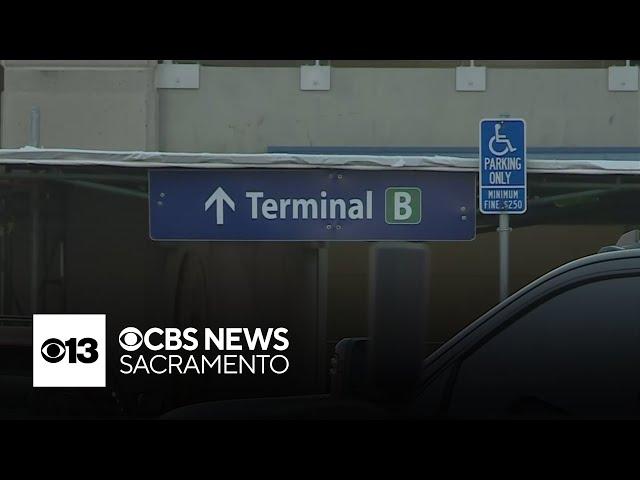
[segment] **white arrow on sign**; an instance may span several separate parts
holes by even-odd
[[[224,225],[224,205],[225,203],[230,207],[232,211],[235,211],[235,204],[234,202],[221,187],[218,187],[213,194],[209,197],[205,203],[205,211],[208,211],[210,207],[214,204],[216,204],[216,225]]]

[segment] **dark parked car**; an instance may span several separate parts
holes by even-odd
[[[426,360],[415,400],[416,414],[453,418],[511,418],[534,417],[573,418],[640,418],[640,250],[626,250],[598,254],[572,262],[540,278],[487,313],[457,335]]]

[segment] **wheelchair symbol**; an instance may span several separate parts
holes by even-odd
[[[492,154],[496,156],[501,156],[515,151],[517,149],[512,146],[510,141],[507,136],[499,133],[499,131],[502,125],[496,122],[495,127],[495,135],[490,139],[488,147]],[[500,144],[504,144],[504,148],[499,151],[494,148],[495,143]]]

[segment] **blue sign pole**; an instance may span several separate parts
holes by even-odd
[[[526,122],[521,119],[499,118],[501,119],[483,119],[480,123],[479,133],[480,139],[480,167],[479,182],[480,186],[479,205],[480,211],[485,214],[499,214],[499,256],[500,260],[499,285],[500,302],[508,297],[509,283],[509,214],[523,214],[527,208],[526,142]]]
[[[473,174],[461,172],[400,171],[394,170],[263,169],[153,169],[149,171],[149,221],[150,237],[155,240],[295,241],[368,241],[391,240],[414,241],[437,240],[472,240],[475,236],[475,179]]]

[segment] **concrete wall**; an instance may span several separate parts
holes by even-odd
[[[456,92],[454,68],[333,68],[330,91],[299,91],[299,68],[202,67],[200,71],[200,90],[160,90],[160,148],[167,151],[264,152],[269,145],[326,146],[362,145],[373,146],[473,146],[477,144],[477,124],[480,118],[505,114],[526,119],[528,123],[528,145],[535,146],[640,146],[640,97],[638,92],[608,92],[608,69],[528,69],[504,68],[487,70],[487,90],[483,92]]]
[[[626,60],[474,60],[476,66],[486,66],[492,68],[605,68],[611,66],[620,66],[625,65]],[[470,60],[448,60],[444,59],[436,60],[354,60],[342,59],[340,60],[319,60],[320,64],[340,68],[346,67],[389,68],[451,68],[470,65]],[[231,60],[227,59],[221,60],[208,60],[180,60],[176,63],[197,63],[208,66],[237,67],[296,67],[315,64],[315,60]],[[631,59],[631,64],[636,65],[639,61]]]
[[[39,68],[12,62],[5,67],[2,100],[2,148],[22,147],[27,141],[29,110],[35,103],[42,108],[42,145],[49,147],[160,150],[200,152],[264,152],[269,145],[472,146],[477,143],[477,121],[483,117],[505,114],[526,118],[528,125],[528,143],[532,146],[640,146],[640,97],[638,92],[608,92],[606,68],[488,68],[486,92],[456,92],[454,68],[332,68],[332,90],[319,92],[299,91],[299,68],[200,67],[200,89],[154,89],[154,64],[126,65],[122,67],[69,69],[67,63],[58,70],[48,64]]]
[[[4,68],[4,87],[1,100],[2,127],[1,148],[14,148],[23,146],[28,143],[29,114],[33,105],[41,108],[41,145],[48,148],[74,148],[124,150],[158,150],[157,124],[157,92],[154,85],[154,67],[146,64],[122,67],[98,68],[93,67],[71,69],[64,63],[57,69],[48,64],[37,68],[31,66],[27,68],[18,62],[11,62]]]

